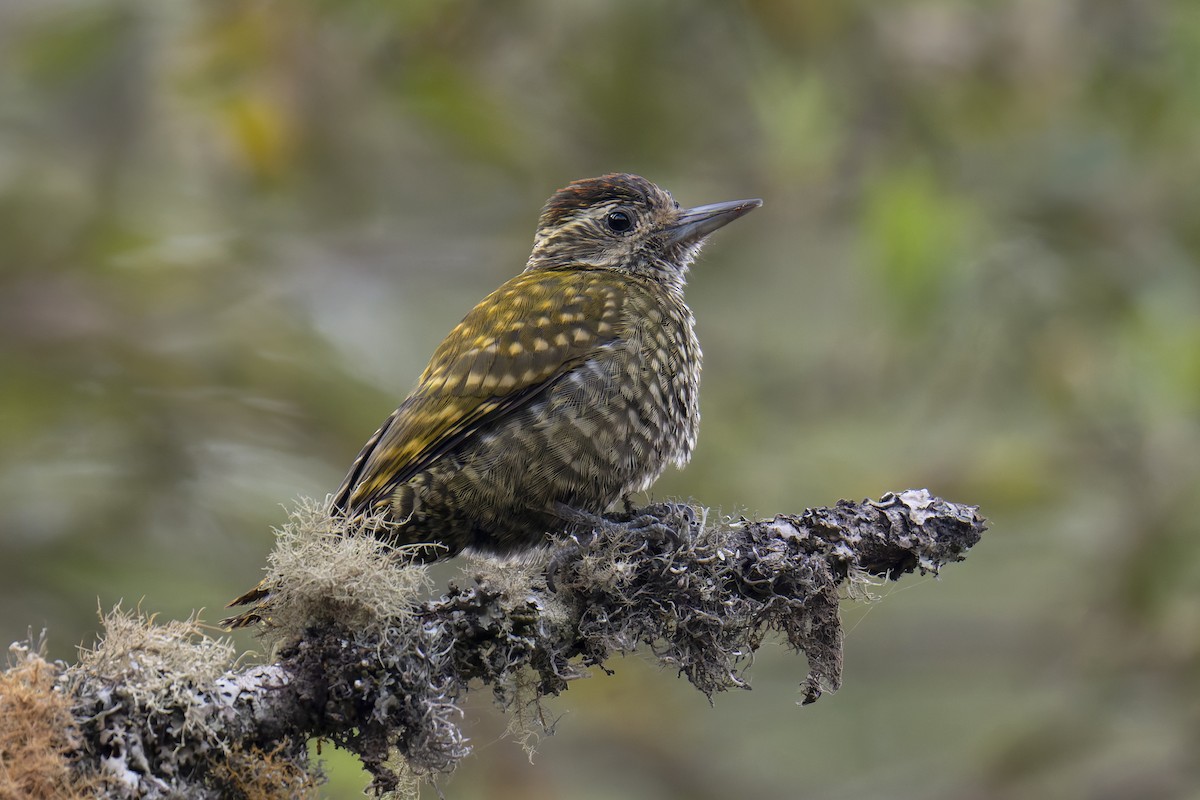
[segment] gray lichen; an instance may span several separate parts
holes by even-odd
[[[987,526],[973,507],[951,504],[918,490],[763,521],[727,520],[710,525],[690,506],[665,504],[610,517],[595,530],[558,540],[541,558],[519,563],[472,560],[463,580],[433,598],[424,568],[364,537],[345,536],[317,504],[302,505],[280,537],[264,585],[267,595],[254,610],[275,650],[272,664],[234,668],[228,644],[199,635],[194,621],[156,626],[143,617],[115,612],[106,618],[106,638],[66,672],[62,684],[73,698],[81,741],[75,760],[79,773],[102,777],[113,797],[284,797],[311,788],[304,743],[317,736],[355,752],[374,777],[373,789],[389,793],[405,786],[405,770],[425,776],[449,772],[470,750],[461,722],[460,702],[473,681],[488,686],[499,704],[525,720],[539,698],[563,692],[571,680],[623,653],[644,648],[707,694],[745,686],[744,670],[756,648],[770,635],[778,635],[807,660],[804,703],[839,687],[843,642],[837,603],[857,583],[870,576],[893,579],[912,571],[933,572],[963,557]]]

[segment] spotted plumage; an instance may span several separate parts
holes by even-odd
[[[537,545],[549,532],[562,527],[561,506],[598,514],[626,494],[648,488],[668,464],[685,465],[696,442],[701,353],[683,291],[687,269],[708,232],[759,205],[755,200],[682,211],[669,194],[639,176],[615,174],[571,184],[551,197],[543,210],[527,268],[480,302],[443,340],[410,395],[364,446],[333,502],[338,513],[365,519],[383,513],[388,522],[374,532],[396,543],[434,542],[450,555],[466,548],[503,553]]]
[[[669,464],[685,465],[696,443],[701,352],[683,293],[688,269],[708,234],[762,204],[751,199],[682,210],[669,194],[643,178],[625,173],[574,182],[553,195],[544,207],[526,268],[479,303],[439,345],[410,395],[366,443],[334,498],[334,512],[360,524],[374,519],[373,533],[395,543],[436,543],[443,547],[436,555],[453,555],[465,548],[505,554],[535,546],[563,525],[564,508],[596,515],[627,494],[648,488]],[[235,602],[261,598],[252,592]]]

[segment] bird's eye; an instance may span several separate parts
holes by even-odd
[[[605,220],[608,227],[611,231],[618,233],[623,233],[629,231],[633,225],[631,217],[627,212],[621,211],[612,211],[606,216]]]

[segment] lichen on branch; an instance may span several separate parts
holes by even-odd
[[[255,786],[254,797],[287,796],[312,785],[303,745],[316,736],[355,752],[374,777],[373,789],[392,792],[408,777],[450,772],[469,752],[459,705],[473,682],[490,687],[498,703],[518,716],[539,698],[564,692],[571,680],[625,652],[645,649],[707,694],[745,686],[744,667],[767,636],[779,635],[808,662],[801,693],[806,704],[840,685],[843,646],[838,601],[869,576],[893,579],[912,571],[933,572],[964,557],[987,526],[976,510],[912,490],[873,501],[849,502],[766,520],[722,520],[708,525],[704,511],[682,504],[661,504],[606,518],[592,528],[555,540],[541,555],[517,561],[471,560],[462,578],[435,597],[424,566],[370,537],[348,536],[318,503],[302,504],[281,532],[255,607],[235,620],[258,619],[275,652],[270,663],[245,668],[217,662],[233,656],[188,625],[179,630],[115,612],[106,619],[107,637],[75,666],[62,665],[58,689],[72,696],[78,732],[73,769],[106,785],[114,797],[237,797],[236,786]]]

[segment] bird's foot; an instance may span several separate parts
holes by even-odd
[[[631,517],[621,525],[628,532],[650,543],[659,545],[660,549],[676,548],[687,538],[693,535],[693,527],[697,521],[696,511],[691,505],[684,503],[662,502],[640,510],[638,515]]]
[[[689,504],[665,502],[634,511],[603,516],[557,504],[554,510],[555,515],[567,523],[572,532],[568,539],[559,543],[548,561],[546,572],[548,589],[555,591],[566,568],[577,561],[600,536],[638,541],[640,546],[661,552],[677,549],[687,538],[693,536],[697,518],[696,510]]]
[[[561,503],[555,503],[551,512],[564,522],[570,534],[566,539],[558,542],[547,564],[545,572],[548,590],[555,592],[561,576],[569,565],[576,562],[601,533],[615,532],[620,526],[602,516],[584,510],[573,508]]]

